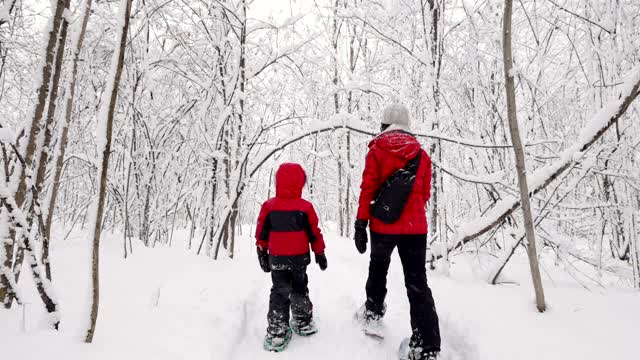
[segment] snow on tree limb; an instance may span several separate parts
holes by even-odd
[[[5,288],[7,292],[15,298],[20,305],[21,303],[21,296],[10,267],[6,265],[7,255],[5,248],[6,243],[10,245],[12,241],[8,227],[0,227],[0,288]],[[5,224],[8,220],[8,213],[0,208],[0,222]]]
[[[9,221],[17,228],[22,228],[19,241],[21,246],[25,249],[28,261],[36,288],[49,314],[49,323],[52,328],[57,330],[60,322],[60,315],[57,298],[50,281],[45,277],[33,249],[28,231],[25,230],[29,228],[28,220],[18,206],[7,188],[3,186],[0,189],[0,202],[7,211]],[[13,294],[19,302],[20,294],[15,283],[10,281],[14,289]],[[13,274],[10,274],[9,278],[13,278]],[[37,193],[33,195],[37,199]]]
[[[531,192],[535,194],[543,189],[557,178],[577,160],[577,155],[586,151],[613,125],[619,120],[639,94],[640,86],[640,64],[629,73],[620,89],[620,94],[617,99],[610,102],[596,113],[579,135],[577,142],[562,153],[558,161],[536,171],[529,179]],[[482,235],[494,227],[500,224],[520,206],[520,200],[514,196],[509,195],[496,203],[493,208],[482,216],[467,222],[468,226],[460,226],[457,230],[453,245],[449,250],[458,248]]]

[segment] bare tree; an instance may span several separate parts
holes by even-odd
[[[35,184],[37,193],[42,195],[46,172],[49,161],[49,154],[54,154],[52,141],[53,135],[54,121],[58,100],[58,90],[62,73],[62,64],[64,56],[69,23],[67,18],[64,16],[59,33],[53,69],[53,74],[48,103],[48,107],[46,119],[44,123],[44,138],[40,150],[37,167]],[[42,251],[41,260],[44,265],[47,279],[51,280],[51,271],[49,257],[49,248],[50,240],[46,229],[42,235]],[[64,7],[67,12],[69,10],[70,0],[65,0]],[[42,203],[46,208],[46,203]]]
[[[524,153],[524,149],[518,126],[513,61],[512,54],[512,0],[505,0],[503,24],[503,54],[507,103],[509,127],[514,151],[516,159],[516,167],[523,213],[527,243],[527,252],[529,259],[531,274],[535,290],[537,310],[543,313],[546,309],[545,301],[536,248],[535,235],[527,178],[527,174]]]
[[[117,20],[120,26],[116,37],[118,41],[114,50],[111,67],[111,76],[108,80],[107,90],[104,94],[104,100],[97,126],[97,137],[98,150],[101,165],[98,169],[99,186],[95,206],[94,222],[91,230],[92,256],[92,302],[90,318],[90,325],[86,335],[85,341],[90,344],[93,340],[99,307],[99,248],[102,229],[103,212],[107,189],[107,182],[113,123],[119,87],[124,61],[131,10],[133,0],[121,0],[120,9]]]

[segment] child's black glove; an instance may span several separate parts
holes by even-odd
[[[259,264],[262,270],[267,273],[271,271],[269,257],[268,251],[266,250],[262,250],[258,247],[257,252],[258,256]]]
[[[326,270],[327,266],[328,266],[327,261],[327,259],[324,253],[320,253],[315,255],[315,259],[316,263],[317,263],[322,271]]]
[[[368,239],[367,230],[366,231],[367,225],[367,220],[356,220],[355,225],[355,229],[354,238],[356,247],[358,251],[362,254],[366,253]]]

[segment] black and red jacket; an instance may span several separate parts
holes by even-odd
[[[370,221],[370,227],[371,231],[382,234],[426,234],[428,229],[425,208],[426,202],[430,199],[432,168],[431,160],[414,136],[402,130],[389,130],[380,134],[369,143],[369,151],[367,155],[363,174],[357,219]],[[400,217],[395,223],[387,224],[370,215],[371,203],[377,195],[386,179],[397,170],[404,167],[408,161],[415,157],[422,150],[422,154],[413,188],[405,207]]]
[[[299,164],[291,163],[283,163],[279,168],[276,174],[276,196],[263,203],[257,222],[256,237],[256,245],[259,250],[269,249],[271,267],[276,270],[289,268],[293,266],[303,266],[310,264],[310,247],[316,255],[324,252],[325,245],[321,231],[318,225],[318,218],[313,206],[310,202],[301,198],[302,190],[306,180],[305,172]]]

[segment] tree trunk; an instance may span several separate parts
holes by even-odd
[[[209,236],[207,240],[206,253],[210,256],[210,251],[213,246],[214,241],[215,225],[215,213],[216,199],[218,184],[217,174],[218,170],[218,164],[219,162],[217,158],[213,158],[212,163],[211,187],[211,191],[209,215],[208,226],[209,224]],[[199,249],[198,253],[201,251]]]
[[[131,163],[129,163],[127,174],[125,189],[124,202],[124,231],[123,238],[124,258],[126,259],[129,253],[127,250],[127,240],[130,226],[129,221],[129,208],[128,204],[130,183],[131,171]]]
[[[26,149],[23,150],[23,146],[18,147],[23,155],[25,165],[22,170],[20,182],[15,197],[17,205],[21,207],[25,199],[27,188],[27,178],[31,178],[30,170],[32,166],[41,127],[41,121],[44,115],[45,106],[49,95],[52,72],[52,68],[58,36],[65,6],[65,0],[56,0],[53,12],[53,18],[51,22],[45,55],[44,63],[42,67],[42,75],[41,84],[39,84],[37,100],[33,118],[30,125],[29,136],[27,140]]]
[[[7,295],[17,299],[19,304],[21,301],[17,286],[13,280],[13,274],[11,271],[10,267],[5,266],[5,258],[6,254],[3,250],[6,243],[12,242],[12,238],[8,228],[4,228],[0,227],[0,250],[0,291],[4,291]],[[9,222],[8,215],[4,210],[4,208],[0,208],[0,222],[7,223]]]
[[[46,171],[49,160],[49,154],[53,152],[51,148],[51,142],[53,135],[53,131],[54,121],[57,105],[58,90],[62,71],[62,63],[64,56],[67,35],[69,23],[66,18],[63,18],[59,36],[53,72],[53,78],[50,91],[49,101],[46,120],[44,124],[44,140],[41,146],[35,184],[38,194],[42,194]],[[45,268],[45,272],[47,279],[51,280],[51,272],[49,258],[49,237],[45,227],[45,231],[42,235],[42,249],[41,260]],[[69,11],[70,0],[65,0],[65,10]],[[45,202],[44,207],[48,207]]]
[[[340,25],[338,22],[338,10],[340,5],[338,0],[335,0],[333,10],[332,38],[333,58],[333,77],[332,81],[333,85],[334,111],[337,115],[340,111],[340,100],[338,91],[339,75],[339,62],[338,58],[339,56],[338,49],[340,33]],[[342,176],[343,166],[341,156],[342,158],[342,140],[341,136],[338,140],[338,150],[337,148],[338,157],[336,162],[338,174],[338,183],[337,187],[338,193],[338,217],[337,221],[340,235],[345,236],[345,217],[342,191],[343,191],[343,180]]]
[[[119,84],[122,73],[131,8],[133,0],[121,0],[118,18],[118,23],[123,25],[118,29],[119,45],[114,51],[111,72],[112,78],[108,79],[109,83],[104,94],[105,100],[102,105],[100,116],[98,120],[97,129],[98,136],[104,136],[104,139],[98,139],[98,151],[102,158],[98,178],[100,182],[98,190],[93,228],[92,245],[92,302],[89,328],[86,335],[85,341],[91,344],[94,336],[99,306],[99,249],[104,203],[106,195],[108,168],[110,154],[113,122],[118,93]]]
[[[524,153],[524,148],[522,144],[518,123],[512,55],[512,45],[511,41],[512,33],[511,27],[512,15],[512,0],[505,0],[504,16],[503,23],[503,53],[508,114],[508,118],[511,138],[516,159],[516,164],[520,193],[521,202],[523,210],[527,247],[531,273],[536,297],[536,304],[539,312],[544,312],[546,309],[543,286],[540,274],[536,247],[534,227],[528,188],[526,168]]]
[[[55,53],[55,62],[52,69],[52,80],[50,86],[47,115],[44,125],[44,138],[36,151],[38,151],[36,176],[35,185],[37,194],[41,196],[44,183],[48,161],[48,154],[52,153],[51,144],[57,100],[59,84],[62,71],[62,62],[64,55],[68,25],[67,20],[63,18]],[[45,231],[42,235],[42,244],[41,261],[45,268],[45,274],[48,280],[51,280],[51,272],[49,260],[49,238]],[[14,281],[18,284],[24,257],[24,249],[19,245],[13,267]],[[38,224],[32,221],[38,216],[35,214],[30,214],[27,218],[27,222],[30,227],[27,231],[28,233],[37,232]],[[10,295],[5,302],[10,306],[13,299]],[[64,8],[68,10],[70,0],[65,0]],[[36,210],[34,211],[41,211],[39,206]]]
[[[53,14],[51,19],[45,53],[40,76],[42,82],[38,85],[36,106],[30,123],[26,126],[29,132],[29,136],[26,140],[26,146],[19,145],[18,148],[23,155],[24,165],[18,164],[18,169],[14,175],[20,177],[19,183],[14,197],[18,207],[22,207],[26,196],[27,178],[28,176],[31,183],[31,169],[41,126],[40,126],[49,92],[49,85],[51,77],[51,72],[54,54],[63,13],[65,0],[59,0],[52,2],[53,8]],[[14,247],[14,242],[5,242],[5,254],[6,252],[5,266],[11,267]],[[10,301],[7,302],[5,287],[0,287],[0,302],[4,302],[5,306],[10,306]],[[0,225],[1,226],[9,226],[9,223]]]
[[[640,234],[638,234],[636,227],[637,225],[636,214],[631,214],[630,225],[631,226],[630,233],[632,238],[631,241],[631,261],[633,269],[634,281],[634,286],[636,289],[640,289]]]
[[[438,132],[440,125],[439,118],[441,102],[440,97],[440,79],[442,59],[442,52],[440,48],[440,35],[439,27],[440,17],[443,11],[439,2],[435,0],[428,0],[428,14],[426,10],[426,2],[421,2],[421,8],[425,46],[430,49],[431,60],[430,76],[433,80],[432,87],[432,92],[434,113],[434,117],[431,129]],[[434,167],[432,177],[432,193],[430,201],[431,204],[430,229],[432,240],[437,240],[441,242],[446,242],[445,237],[440,235],[445,231],[441,225],[441,220],[443,216],[441,213],[441,204],[445,203],[439,196],[444,193],[441,191],[443,178],[439,168]],[[442,159],[441,150],[442,143],[438,140],[434,140],[429,150],[431,158],[440,163]],[[427,19],[429,19],[429,26],[427,26]]]
[[[13,237],[11,231],[8,226],[0,226],[0,294],[4,296],[9,294],[15,292],[15,287],[12,285],[11,260],[8,256],[7,249],[13,249]],[[9,165],[9,159],[6,147],[4,143],[0,142],[0,148],[2,151],[2,155],[5,178],[4,181],[8,183],[10,178]],[[0,224],[9,224],[10,222],[7,213],[6,217],[2,216],[5,214],[1,208],[0,211]]]
[[[58,329],[60,321],[60,317],[57,300],[50,281],[43,276],[41,270],[31,243],[30,234],[25,230],[30,228],[29,222],[33,219],[27,219],[15,202],[5,191],[0,191],[0,203],[3,204],[8,214],[9,220],[15,228],[20,228],[24,230],[20,232],[19,242],[19,246],[24,249],[27,255],[36,289],[49,314],[48,319],[50,326],[54,329]],[[30,211],[31,214],[35,213],[34,209],[40,205],[37,203],[38,195],[33,184],[30,188],[33,198]],[[40,225],[40,231],[44,223],[43,218],[39,215],[36,220]],[[16,154],[22,163],[25,163],[20,155]],[[16,286],[13,295],[18,295]]]
[[[45,227],[45,237],[50,238],[52,224],[62,172],[66,147],[68,142],[68,130],[71,122],[71,118],[73,111],[73,104],[77,79],[77,72],[79,60],[88,22],[91,12],[92,0],[84,0],[81,11],[82,21],[80,25],[79,30],[75,32],[76,36],[72,41],[74,48],[73,60],[70,83],[67,88],[65,94],[65,119],[62,128],[62,133],[59,142],[59,150],[54,171],[54,176],[52,184],[51,197],[49,203]]]

